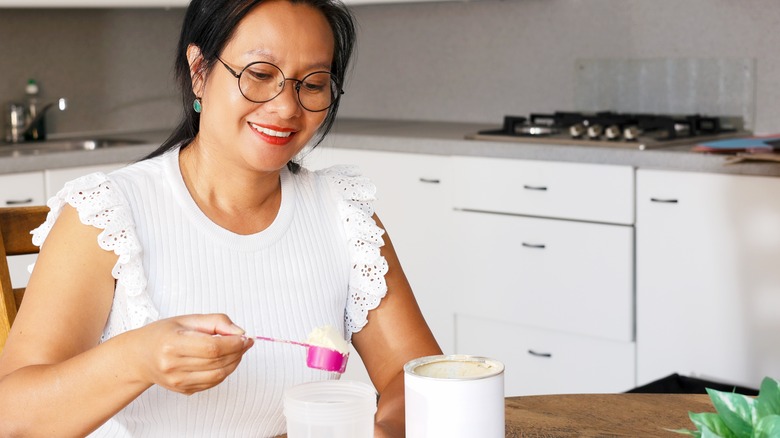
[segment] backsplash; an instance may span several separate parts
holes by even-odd
[[[594,113],[605,109],[625,113],[660,114],[701,114],[736,117],[742,120],[746,129],[752,129],[755,117],[755,60],[748,58],[713,58],[709,59],[676,57],[652,59],[577,59],[575,71],[575,110]]]
[[[359,28],[357,57],[341,108],[342,117],[499,123],[503,115],[578,109],[584,96],[578,90],[577,65],[584,60],[659,59],[748,59],[753,67],[753,128],[760,133],[780,133],[780,34],[774,30],[780,21],[780,2],[773,0],[505,0],[478,0],[466,2],[407,3],[353,6]],[[183,9],[48,9],[24,10],[0,9],[0,103],[22,99],[24,85],[31,76],[40,82],[43,102],[62,96],[69,98],[69,110],[51,116],[48,132],[60,132],[168,128],[179,119],[178,97],[172,81],[172,56],[183,14]],[[671,92],[669,99],[690,99]],[[678,107],[681,102],[670,102],[669,107]]]
[[[10,10],[0,9],[0,103],[4,105],[10,101],[23,101],[25,84],[29,78],[34,78],[40,86],[42,105],[59,97],[68,98],[68,109],[63,112],[49,112],[48,132],[70,132],[167,128],[175,125],[180,115],[178,94],[172,80],[173,55],[184,10],[143,9],[139,10],[91,9],[50,9]]]

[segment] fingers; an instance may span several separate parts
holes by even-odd
[[[212,315],[191,315],[171,318],[155,322],[139,330],[136,343],[142,357],[140,367],[145,380],[177,392],[188,394],[210,388],[220,383],[236,369],[246,351],[254,345],[254,340],[241,335],[245,332],[224,315],[214,314]]]
[[[165,363],[161,363],[161,369],[169,372],[176,371],[189,372],[218,369],[240,359],[246,351],[254,345],[253,339],[240,336],[219,336],[207,335],[199,332],[183,331],[178,337],[176,347],[170,347],[164,357]]]
[[[201,368],[191,371],[182,371],[169,374],[167,380],[160,385],[170,390],[184,394],[191,394],[211,388],[223,382],[229,375],[233,373],[240,363],[244,355],[236,355],[231,360],[217,367],[211,368]]]
[[[253,345],[253,339],[244,336],[234,335],[210,334],[183,328],[177,331],[177,340],[180,354],[187,356],[212,359],[237,352]]]
[[[246,332],[231,321],[227,315],[221,314],[207,314],[203,315],[187,315],[176,318],[179,323],[192,330],[209,334],[230,335],[242,335]]]

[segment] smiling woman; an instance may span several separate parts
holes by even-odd
[[[254,336],[302,341],[314,327],[331,326],[358,351],[380,396],[376,419],[376,437],[404,435],[403,365],[414,358],[442,353],[419,311],[392,245],[371,205],[376,187],[352,168],[336,167],[312,173],[292,160],[307,145],[317,145],[330,129],[343,94],[342,86],[356,36],[350,13],[338,0],[193,0],[187,11],[177,51],[176,71],[183,94],[184,118],[170,138],[146,159],[110,174],[94,173],[69,182],[48,204],[52,211],[33,237],[42,249],[0,361],[0,436],[32,435],[65,436],[275,436],[286,432],[281,400],[285,389],[307,382],[338,378],[338,374],[306,367],[305,350],[282,342],[253,343]]]

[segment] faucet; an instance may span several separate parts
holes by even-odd
[[[42,107],[26,125],[24,123],[24,117],[19,117],[19,115],[14,113],[12,108],[9,123],[9,132],[6,140],[11,143],[18,143],[24,140],[25,136],[37,126],[43,118],[48,110],[52,108],[56,104],[58,110],[63,111],[67,109],[67,99],[61,98],[54,102],[51,102]]]
[[[34,117],[30,120],[26,126],[21,129],[21,134],[22,138],[26,137],[31,131],[38,127],[41,121],[44,117],[47,111],[54,106],[55,102],[57,104],[57,108],[61,111],[67,110],[67,99],[61,98],[54,102],[50,102],[38,110]],[[43,136],[37,140],[45,140],[45,136]]]

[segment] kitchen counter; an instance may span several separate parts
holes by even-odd
[[[340,120],[333,131],[336,135],[325,140],[320,146],[446,155],[478,156],[532,160],[624,165],[649,169],[676,170],[696,172],[773,176],[780,176],[780,163],[760,162],[748,162],[733,164],[725,164],[726,155],[691,152],[691,146],[676,146],[665,148],[645,150],[610,147],[571,145],[555,145],[500,141],[466,140],[465,135],[486,129],[499,129],[499,125],[465,123]]]
[[[555,145],[513,142],[466,140],[464,136],[485,129],[497,129],[497,125],[466,123],[397,121],[349,119],[339,119],[328,137],[319,147],[347,148],[441,155],[457,155],[551,161],[623,165],[652,169],[676,170],[698,172],[755,175],[780,176],[780,163],[752,162],[725,165],[725,156],[692,152],[689,145],[647,150],[629,149],[617,147]],[[141,144],[86,151],[76,151],[49,153],[37,155],[0,158],[0,174],[34,171],[39,170],[135,161],[154,150],[170,134],[168,130],[117,133],[98,136],[105,139],[110,137],[143,140]]]

